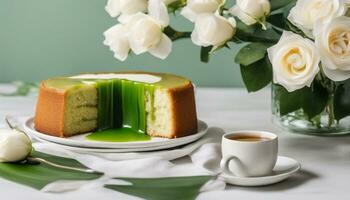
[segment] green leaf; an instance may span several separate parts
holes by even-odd
[[[0,163],[0,177],[21,184],[37,189],[41,189],[48,184],[60,180],[90,180],[98,178],[102,175],[94,172],[94,174],[81,172],[53,167],[45,164],[39,164],[35,165],[26,163],[27,164],[17,163]],[[67,166],[85,168],[85,167],[75,160],[41,153],[33,151],[31,156],[42,158],[55,163]]]
[[[201,61],[205,63],[208,63],[209,62],[209,58],[210,52],[212,48],[212,46],[207,46],[209,47],[201,47],[200,56]]]
[[[279,110],[281,116],[288,114],[297,110],[302,109],[310,120],[322,112],[325,108],[327,104],[328,100],[328,94],[327,89],[322,86],[316,79],[310,87],[305,87],[301,89],[291,92],[289,92],[282,86],[274,84],[274,90],[276,95],[275,99],[276,98],[279,103]]]
[[[235,62],[242,65],[246,66],[254,63],[264,58],[267,52],[266,53],[266,49],[273,45],[269,43],[251,43],[240,49],[235,58]]]
[[[191,37],[191,32],[180,32],[174,29],[170,26],[166,26],[168,27],[165,27],[164,32],[172,41],[175,41],[179,39],[187,38]]]
[[[284,13],[277,13],[279,14],[269,15],[266,20],[266,21],[275,26],[276,27],[280,28],[281,29],[285,29],[286,25],[286,21],[285,18]]]
[[[316,81],[315,79],[310,88],[305,88],[305,93],[303,94],[303,98],[302,107],[304,111],[307,115],[309,119],[311,119],[316,116],[320,114],[323,110],[324,111],[328,101],[328,93],[327,89],[322,86],[317,80]]]
[[[168,5],[167,4],[168,12],[170,13],[174,13],[179,9],[185,6],[186,4],[186,0],[177,0],[173,2]]]
[[[289,14],[292,7],[294,7],[295,3],[296,2],[293,2],[281,8],[270,13],[270,15],[268,15],[266,21],[271,24],[272,24],[273,29],[277,31],[277,32],[281,34],[283,31],[284,30],[291,30],[291,29],[287,23],[289,22],[287,18]]]
[[[272,79],[272,67],[267,57],[264,58],[259,61],[247,66],[240,65],[241,73],[243,80],[248,91],[249,92],[253,92],[257,91],[261,89],[270,83]]]
[[[288,5],[289,4],[294,3],[297,1],[295,0],[270,0],[271,8],[272,11],[279,9]]]
[[[308,38],[307,36],[303,31],[293,24],[288,20],[285,21],[286,25],[285,29],[289,31],[293,32],[306,38]]]
[[[114,190],[127,194],[137,196],[145,199],[156,200],[191,200],[195,199],[198,194],[201,187],[208,181],[213,177],[210,176],[194,176],[190,177],[178,177],[156,178],[117,178],[132,183],[132,185],[107,185],[104,187]]]
[[[341,120],[341,119],[350,115],[350,79],[339,85],[338,85],[335,93],[334,100],[334,115],[336,120]]]
[[[279,33],[273,29],[271,25],[267,24],[267,30],[262,30],[261,26],[258,24],[253,25],[249,26],[245,25],[242,21],[237,20],[237,24],[235,37],[236,37],[240,40],[250,42],[254,42],[273,43],[277,43],[280,37]]]
[[[279,104],[280,115],[282,116],[294,111],[298,110],[303,107],[302,106],[303,93],[307,92],[307,89],[305,88],[300,89],[292,92],[288,92],[284,87],[279,85],[274,85],[277,94],[278,92],[278,97],[277,97]]]

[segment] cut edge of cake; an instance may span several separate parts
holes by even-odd
[[[40,85],[39,95],[35,117],[35,129],[43,133],[59,137],[67,137],[79,134],[93,131],[97,129],[97,107],[98,103],[97,94],[97,87],[93,84],[82,84],[66,90],[46,87],[44,80]],[[182,87],[168,88],[155,88],[153,102],[148,91],[145,94],[145,102],[147,131],[147,135],[167,138],[175,138],[193,134],[197,132],[197,119],[194,92],[194,88],[191,82],[187,81]],[[152,116],[151,113],[151,105],[154,105]]]

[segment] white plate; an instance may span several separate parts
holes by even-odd
[[[260,177],[241,177],[233,176],[226,174],[221,174],[221,178],[222,176],[226,182],[233,185],[244,186],[261,186],[268,185],[280,182],[284,180],[292,175],[298,171],[301,167],[300,163],[297,161],[291,158],[287,157],[279,156],[277,160],[276,164],[271,175],[264,176]]]
[[[187,144],[196,140],[197,140],[206,134],[208,127],[206,123],[202,121],[198,121],[198,133],[191,135],[183,137],[171,139],[166,138],[152,137],[150,141],[127,142],[110,142],[94,141],[86,140],[85,137],[91,133],[82,134],[74,136],[67,138],[62,138],[48,135],[39,132],[34,129],[34,121],[32,117],[25,121],[24,126],[24,130],[29,134],[35,137],[52,142],[70,146],[90,148],[138,148],[155,147],[171,145],[177,146]]]
[[[151,147],[139,148],[96,148],[80,147],[70,146],[53,142],[36,137],[34,137],[35,139],[36,140],[42,143],[45,143],[54,145],[60,148],[79,153],[88,153],[86,154],[95,153],[125,153],[144,152],[148,152],[160,150],[170,150],[176,147],[182,148],[184,146],[190,144],[185,144],[181,146],[175,143],[175,144]]]
[[[192,143],[178,147],[174,148],[155,151],[139,152],[113,152],[117,149],[104,149],[108,151],[104,153],[102,148],[100,152],[88,151],[87,149],[68,146],[66,146],[50,142],[40,143],[34,143],[34,148],[38,151],[49,154],[57,155],[57,149],[62,148],[76,153],[80,153],[92,155],[109,160],[117,161],[122,160],[139,159],[153,157],[158,157],[163,158],[167,160],[171,160],[179,158],[186,156],[190,154],[204,144],[211,142],[213,138],[204,137]],[[120,150],[127,150],[125,149],[119,149]]]

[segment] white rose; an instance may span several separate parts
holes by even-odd
[[[316,45],[319,50],[321,56],[322,68],[324,72],[327,77],[334,81],[342,81],[350,78],[350,17],[341,16],[332,20],[328,23],[324,24],[320,22],[316,24],[314,29],[315,41]]]
[[[182,15],[189,20],[193,22],[197,19],[196,18],[199,14],[208,13],[213,13],[219,9],[225,2],[225,0],[188,0],[186,5],[181,11],[181,15]]]
[[[347,9],[345,0],[298,0],[294,8],[292,8],[288,17],[288,20],[305,32],[308,36],[312,37],[312,31],[317,20],[322,22],[320,23],[326,23],[332,19],[336,17],[344,15]]]
[[[270,13],[270,2],[267,0],[236,0],[236,5],[235,5],[229,10],[231,14],[238,17],[241,21],[247,25],[251,25],[256,23],[258,22],[262,23],[265,21],[265,17]]]
[[[104,44],[110,47],[110,50],[114,52],[115,58],[124,61],[127,57],[130,50],[132,50],[136,55],[147,52],[158,58],[164,59],[171,53],[172,43],[169,37],[163,33],[163,28],[169,25],[169,18],[166,6],[162,0],[150,0],[148,6],[148,11],[149,15],[140,12],[123,19],[120,24],[114,26],[104,32],[105,39]]]
[[[319,71],[319,67],[320,57],[314,44],[312,41],[304,38],[299,35],[290,32],[284,31],[278,43],[267,50],[269,58],[272,64],[273,70],[273,81],[283,86],[290,92],[303,88],[305,86],[310,86],[316,75]]]
[[[145,13],[146,12],[150,2],[154,0],[109,0],[106,6],[105,5],[105,10],[108,12],[111,17],[115,17],[120,16],[118,19],[119,21],[123,21],[131,17],[131,15],[141,12]],[[165,5],[171,4],[172,3],[176,1],[177,0],[159,0],[159,2],[161,2]]]
[[[105,8],[105,10],[109,13],[111,17],[116,17],[120,15],[131,15],[140,12],[146,12],[147,10],[148,0],[108,0],[108,2]]]
[[[142,13],[138,13],[132,17],[130,21],[127,25],[129,29],[129,33],[128,35],[130,46],[132,50],[136,55],[147,52],[147,51],[154,56],[159,58],[164,59],[171,53],[172,43],[169,37],[162,32],[162,24],[156,20],[149,16]]]
[[[234,36],[236,29],[236,23],[234,18],[227,19],[217,14],[210,14],[206,13],[200,15],[196,18],[194,26],[194,30],[191,35],[192,42],[197,45],[205,47],[210,46],[214,46],[214,48],[224,44],[230,39]]]
[[[118,59],[118,60],[125,61],[129,53],[130,49],[130,47],[128,39],[128,30],[126,26],[122,24],[118,24],[105,31],[104,34],[105,37],[104,44],[110,47],[110,50],[114,52],[114,57]]]
[[[23,133],[15,130],[5,129],[0,129],[0,162],[15,162],[23,160],[29,155],[32,149],[32,144],[30,139]]]

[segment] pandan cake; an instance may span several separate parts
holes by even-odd
[[[45,80],[41,82],[35,117],[35,129],[46,134],[59,137],[66,137],[89,132],[109,129],[128,128],[152,136],[171,138],[176,138],[196,133],[197,129],[197,120],[195,104],[194,89],[191,81],[175,75],[158,73],[134,72],[127,72],[125,73],[113,73],[85,74],[69,77],[61,77]]]

